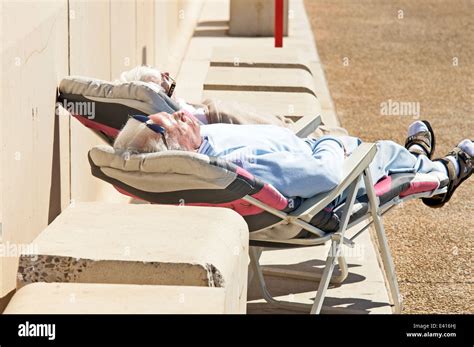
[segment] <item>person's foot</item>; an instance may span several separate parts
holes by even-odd
[[[466,180],[472,175],[474,166],[474,141],[467,139],[465,139],[458,144],[454,149],[443,158],[436,159],[433,161],[439,161],[445,166],[449,178],[449,182],[446,193],[427,198],[422,199],[425,205],[436,208],[441,207],[450,200],[455,190]]]
[[[411,124],[408,129],[408,136],[405,142],[405,148],[411,153],[415,155],[424,155],[431,159],[433,155],[435,148],[436,141],[435,140],[435,136],[431,126],[429,122],[425,120],[421,121],[417,121]]]

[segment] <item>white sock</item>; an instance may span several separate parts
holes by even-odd
[[[428,131],[426,124],[421,121],[415,121],[409,126],[408,131],[408,136],[410,136],[414,135],[419,132],[426,131]]]
[[[471,140],[467,139],[464,139],[459,143],[457,147],[458,147],[472,157],[473,155],[474,157],[474,144]],[[456,175],[458,176],[460,172],[460,167],[458,161],[452,156],[448,156],[447,159],[449,159],[453,164],[455,168]]]
[[[408,136],[410,136],[414,135],[419,132],[425,131],[429,131],[426,125],[421,121],[415,121],[409,126],[408,131]],[[425,150],[419,145],[413,145],[408,148],[409,151],[414,150],[421,150],[424,154]]]
[[[459,149],[460,148],[470,156],[473,157],[474,155],[474,142],[469,139],[463,139],[458,145]]]

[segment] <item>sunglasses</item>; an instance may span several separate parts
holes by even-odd
[[[141,123],[146,123],[146,126],[155,132],[164,135],[165,133],[165,129],[161,126],[157,124],[154,124],[151,119],[150,120],[148,116],[140,115],[132,115],[134,116],[130,116]]]
[[[176,81],[168,74],[163,76],[167,79],[168,83],[171,82],[170,85],[167,95],[169,97],[171,97],[175,89],[176,85]]]

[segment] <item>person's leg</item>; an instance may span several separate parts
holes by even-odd
[[[431,128],[428,128],[429,122],[417,121],[409,125],[407,137],[406,148],[392,141],[383,140],[376,142],[377,152],[372,162],[369,167],[374,184],[387,175],[398,173],[424,173],[431,174],[436,177],[439,182],[448,179],[448,173],[443,163],[431,161],[427,156],[432,154],[433,147],[431,141],[435,138]],[[361,181],[358,192],[358,196],[366,194],[364,184]],[[420,143],[420,138],[422,141],[421,146],[415,143]],[[343,195],[342,199],[346,198]]]
[[[430,142],[434,141],[434,134],[428,121],[416,121],[409,126],[408,131],[408,135],[405,147],[413,154],[416,156],[425,154],[431,158],[431,153],[426,153],[428,148],[434,152],[434,143]],[[464,151],[470,156],[474,156],[474,144],[470,139],[465,139],[458,144],[457,147]],[[457,175],[459,175],[459,164],[455,157],[447,155],[447,159],[451,161],[454,166]],[[421,137],[424,143],[416,144],[417,141],[408,141],[414,137],[419,139]]]
[[[369,167],[373,182],[376,183],[385,176],[397,173],[430,173],[437,176],[440,181],[448,178],[444,165],[440,163],[433,162],[424,155],[417,156],[402,146],[392,141],[383,140],[376,142],[377,151]],[[366,194],[364,182],[360,181],[358,187],[357,198]],[[346,191],[335,200],[334,205],[336,206],[345,201],[347,194]]]
[[[428,174],[433,176],[440,182],[449,180],[450,197],[455,189],[472,174],[472,158],[474,158],[474,143],[467,139],[460,142],[457,147],[464,154],[460,156],[451,153],[443,158],[432,160],[412,146],[407,149],[391,141],[380,141],[376,142],[378,150],[369,168],[374,182],[376,182],[385,176],[390,174],[408,172]],[[409,131],[429,131],[422,123],[410,126]],[[365,194],[365,189],[360,189],[358,194]],[[440,203],[436,205],[442,206]]]
[[[395,173],[415,173],[420,167],[425,171],[441,172],[447,178],[442,165],[431,165],[431,161],[424,155],[419,162],[417,157],[411,153],[404,147],[392,141],[377,141],[376,143],[377,151],[369,167],[369,170],[374,184],[387,175]],[[366,194],[364,183],[361,179],[358,186],[357,198]],[[334,206],[341,204],[347,198],[347,190],[334,201]]]
[[[399,173],[421,173],[431,175],[440,183],[449,179],[448,193],[430,198],[423,198],[424,203],[432,207],[439,207],[449,200],[452,194],[457,187],[472,174],[473,161],[474,155],[474,145],[473,141],[467,139],[460,142],[454,151],[443,158],[434,160],[429,159],[426,155],[432,155],[433,145],[427,142],[427,146],[414,147],[410,145],[405,148],[392,141],[379,141],[376,143],[377,147],[377,152],[372,162],[369,167],[373,182],[377,182],[382,178],[390,174]],[[420,122],[415,122],[409,128],[408,137],[409,137],[421,132],[433,132],[426,127],[426,123]],[[343,202],[347,195],[346,191],[333,201],[332,206],[337,206]],[[357,196],[365,195],[366,191],[362,181],[359,185]],[[432,151],[427,154],[426,147]]]
[[[435,175],[439,179],[447,179],[448,175],[445,167],[440,161],[433,161],[424,155],[415,155],[402,146],[392,141],[384,141],[376,141],[377,148],[377,152],[370,166],[370,169],[374,182],[376,182],[385,176],[396,173],[422,173]]]
[[[444,157],[434,160],[443,164],[446,168],[449,180],[446,193],[436,195],[429,198],[422,198],[424,204],[430,207],[437,208],[444,206],[451,198],[457,188],[466,180],[471,176],[474,170],[474,144],[472,140],[464,139],[449,153]]]

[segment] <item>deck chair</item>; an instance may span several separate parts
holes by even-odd
[[[152,83],[136,81],[123,83],[117,83],[81,76],[68,76],[61,80],[58,90],[56,104],[67,110],[74,118],[97,134],[107,143],[111,145],[119,132],[127,122],[130,116],[139,114],[148,115],[160,112],[172,113],[181,109],[177,103]],[[305,137],[314,131],[322,121],[319,115],[314,117],[309,117],[296,122],[293,127],[293,131],[301,137]]]
[[[249,226],[252,266],[258,280],[263,296],[269,303],[297,308],[308,308],[300,304],[277,301],[268,292],[258,257],[258,247],[287,248],[309,247],[330,242],[331,246],[326,259],[326,263],[319,285],[314,303],[310,308],[310,313],[319,313],[330,281],[341,283],[347,276],[348,268],[340,249],[344,245],[353,246],[355,238],[373,222],[376,231],[384,268],[387,275],[392,303],[396,312],[400,312],[401,302],[393,263],[382,223],[381,215],[396,204],[414,198],[430,196],[444,192],[447,188],[439,188],[439,182],[432,181],[427,175],[401,174],[386,177],[374,186],[368,168],[376,152],[375,144],[362,143],[344,163],[343,179],[340,185],[331,191],[303,201],[286,198],[274,188],[232,163],[221,159],[196,153],[177,151],[133,155],[126,159],[116,154],[112,147],[103,145],[92,148],[89,152],[92,175],[113,185],[119,191],[132,197],[153,203],[198,206],[213,206],[231,208],[243,216]],[[339,230],[328,234],[317,227],[311,220],[346,190],[347,194],[345,202],[337,208],[341,216]],[[353,214],[358,182],[363,181],[367,192],[366,196],[359,197],[357,204],[364,206]],[[362,228],[349,240],[345,234],[347,229],[364,222]],[[341,275],[332,277],[337,260]],[[298,238],[302,230],[309,232],[312,237]]]
[[[396,313],[401,311],[401,302],[393,263],[382,223],[382,215],[399,203],[415,198],[426,197],[446,192],[447,182],[434,182],[430,176],[417,174],[397,174],[386,177],[374,185],[368,167],[376,152],[376,145],[364,142],[345,160],[341,184],[331,191],[305,200],[285,197],[273,187],[232,163],[225,160],[196,153],[177,151],[133,155],[126,159],[116,154],[111,146],[103,145],[92,148],[88,154],[92,175],[111,184],[120,192],[137,199],[159,204],[210,206],[230,208],[241,214],[249,226],[251,263],[263,297],[269,303],[285,307],[308,310],[313,314],[320,313],[329,283],[342,283],[348,275],[348,268],[341,251],[343,244],[353,248],[356,237],[373,224],[376,231],[383,266],[387,276],[392,304]],[[126,88],[102,81],[74,77],[62,81],[59,90],[58,101],[86,126],[103,135],[110,144],[131,114],[150,114],[155,112],[175,110],[177,106],[167,102],[160,104],[166,95],[159,95],[159,100],[155,100],[156,92],[140,82],[134,82]],[[309,305],[280,301],[273,298],[266,287],[259,256],[262,247],[279,248],[293,248],[308,247],[325,244],[330,241],[330,248],[322,275],[284,272],[286,276],[295,278],[318,279],[319,283],[314,303]],[[326,232],[317,227],[317,218],[322,213],[338,213],[340,217],[339,229],[334,232]],[[299,137],[306,137],[320,124],[320,117],[315,117],[310,120],[296,125],[294,131]],[[95,114],[92,118],[80,113],[80,102],[96,101]],[[345,201],[330,211],[326,207],[344,192],[348,195]],[[356,191],[360,180],[365,186],[367,194],[356,198]],[[360,225],[359,230],[350,238],[346,238],[346,230]],[[333,275],[337,261],[340,272],[338,276]],[[311,236],[301,238],[302,230]],[[131,97],[127,92],[128,88],[134,90]]]
[[[152,83],[137,81],[122,83],[114,83],[98,79],[79,76],[69,76],[61,80],[58,90],[56,104],[64,108],[81,123],[93,131],[111,145],[119,132],[126,123],[131,115],[142,114],[148,115],[159,112],[165,112],[172,113],[180,109],[179,105]]]

